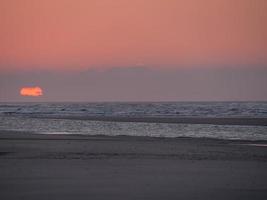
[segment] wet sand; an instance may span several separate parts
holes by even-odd
[[[37,116],[33,115],[32,117],[37,118],[44,118],[63,119],[80,120],[101,121],[122,122],[136,122],[157,123],[167,123],[188,124],[203,124],[224,125],[236,125],[257,126],[267,126],[267,118],[254,118],[244,117],[240,118],[236,117],[229,117],[225,118],[219,117],[207,117],[203,118],[199,117],[165,117],[167,116],[161,117],[137,117],[121,116],[123,117],[115,116],[72,116]]]
[[[208,139],[178,138],[159,138],[118,136],[114,137],[102,136],[58,135],[42,135],[26,133],[6,132],[1,131],[0,136],[0,199],[80,199],[193,199],[267,199],[267,152],[266,141],[237,141]]]

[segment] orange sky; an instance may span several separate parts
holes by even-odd
[[[194,64],[214,62],[219,63],[267,63],[267,0],[261,0],[22,0],[0,0],[0,69],[13,67],[18,68],[79,68],[146,65],[157,66],[178,66],[182,64]]]

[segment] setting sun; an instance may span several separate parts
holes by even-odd
[[[23,96],[35,96],[33,97],[42,96],[43,94],[43,92],[41,88],[39,87],[23,87],[22,89],[21,87],[20,94]]]

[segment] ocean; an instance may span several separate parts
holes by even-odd
[[[170,119],[206,119],[206,121],[216,118],[239,119],[267,119],[267,102],[127,102],[79,103],[65,103],[0,103],[0,131],[6,131],[29,132],[39,134],[71,134],[94,135],[103,135],[114,136],[118,135],[133,136],[166,137],[183,137],[227,139],[254,140],[267,140],[267,128],[266,124],[235,124],[227,123],[223,124],[205,123],[192,123],[188,122],[184,123],[162,123],[158,120],[154,120],[139,122],[128,120],[117,121],[111,119],[132,119],[145,118]],[[108,121],[102,121],[101,118],[108,118]]]

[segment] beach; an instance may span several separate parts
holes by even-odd
[[[0,0],[0,200],[267,200],[267,11],[267,0],[75,0]]]
[[[33,134],[26,132],[1,131],[0,136],[0,199],[107,199],[267,199],[267,152],[266,141],[225,140],[202,138],[175,138],[116,136],[102,136]]]

